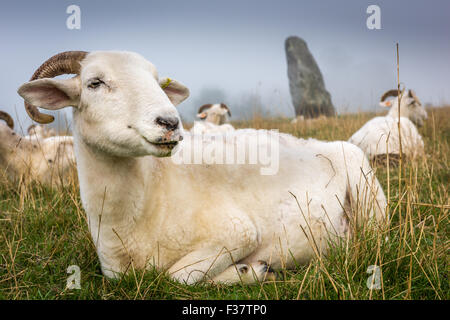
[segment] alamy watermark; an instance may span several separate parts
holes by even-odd
[[[72,265],[67,268],[66,272],[71,275],[67,278],[66,287],[66,288],[70,290],[77,289],[81,289],[81,271],[79,266],[77,265]]]
[[[371,5],[367,7],[366,13],[371,15],[367,18],[366,23],[366,25],[369,30],[377,30],[381,29],[381,10],[379,6],[377,5]]]
[[[370,265],[366,272],[369,274],[373,274],[367,278],[366,285],[369,290],[380,290],[381,288],[381,269],[379,266],[375,265]]]
[[[81,29],[81,10],[79,6],[77,5],[71,5],[67,7],[66,12],[69,15],[66,20],[66,27],[70,30],[72,30],[77,29],[77,30]]]
[[[181,144],[174,149],[171,158],[175,164],[203,164],[210,165],[214,164],[233,165],[260,165],[260,175],[274,175],[278,173],[279,167],[279,132],[276,130],[262,130],[260,131],[253,131],[247,134],[221,133],[216,134],[186,135]]]

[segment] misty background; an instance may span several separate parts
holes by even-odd
[[[53,54],[68,50],[124,50],[138,52],[156,65],[159,75],[175,78],[190,88],[191,97],[177,107],[184,121],[192,121],[201,104],[224,102],[230,107],[234,120],[253,116],[255,112],[268,116],[294,117],[294,112],[289,91],[284,41],[288,36],[295,35],[305,39],[320,68],[337,113],[364,111],[377,111],[379,98],[383,92],[396,87],[396,66],[395,43],[400,42],[400,78],[407,88],[413,88],[424,104],[442,105],[450,101],[449,83],[450,71],[450,1],[443,0],[427,1],[373,1],[358,0],[336,1],[330,0],[314,1],[282,0],[214,1],[210,0],[170,1],[88,1],[42,0],[33,2],[27,1],[1,2],[0,16],[0,109],[9,112],[24,127],[32,123],[23,109],[23,100],[16,92],[18,87],[29,79],[36,68]],[[81,7],[81,30],[70,30],[66,28],[67,8],[71,3]],[[381,30],[370,30],[366,28],[367,7],[373,4],[381,6]],[[70,111],[64,113],[70,117]]]

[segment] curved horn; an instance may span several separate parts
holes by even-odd
[[[409,97],[412,97],[420,106],[421,104],[421,102],[420,101],[413,90],[410,89],[408,93]]]
[[[0,119],[5,121],[9,128],[14,129],[14,122],[11,116],[7,113],[3,111],[0,111]]]
[[[393,89],[385,92],[382,96],[380,100],[382,103],[387,98],[392,96],[393,97],[397,97],[398,95],[398,91],[397,89]],[[405,89],[403,88],[400,92],[400,96],[404,96],[403,95]]]
[[[86,56],[89,52],[81,51],[68,51],[66,52],[58,53],[47,60],[36,70],[30,80],[31,81],[43,78],[52,78],[59,75],[66,74],[79,74],[81,67],[80,63]],[[54,117],[50,115],[41,113],[36,106],[30,104],[25,101],[25,108],[29,116],[36,122],[45,124],[53,121]]]
[[[381,97],[380,101],[383,102],[387,98],[392,96],[393,97],[397,97],[398,95],[398,90],[396,89],[392,89],[394,90],[389,90],[384,93]]]
[[[222,108],[226,109],[229,116],[230,118],[231,116],[231,112],[227,105],[223,103],[221,103],[221,108]]]
[[[212,107],[212,104],[207,104],[203,105],[199,108],[198,113],[199,114],[203,112],[203,111],[208,109]]]

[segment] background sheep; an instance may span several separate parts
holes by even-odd
[[[217,125],[221,125],[227,122],[230,116],[231,118],[231,112],[227,105],[221,103],[219,104],[206,104],[200,107],[198,111],[197,117],[206,121]]]
[[[423,125],[423,121],[427,119],[427,113],[425,109],[420,101],[414,91],[410,89],[406,95],[404,90],[400,91],[401,96],[400,103],[400,117],[405,117],[412,121],[415,124],[420,127]],[[380,106],[390,108],[387,116],[390,116],[394,118],[398,118],[399,114],[398,101],[398,90],[394,89],[385,92],[381,98]],[[386,99],[390,97],[394,99]]]
[[[58,185],[65,183],[69,180],[74,178],[74,167],[73,141],[72,137],[53,137],[42,139],[27,139],[13,131],[14,125],[13,119],[5,112],[0,112],[0,118],[6,121],[7,125],[0,123],[0,167],[2,178],[11,181],[21,181],[28,182],[35,181],[47,186]]]
[[[44,139],[49,137],[56,136],[58,135],[56,131],[52,128],[49,128],[48,126],[32,124],[28,127],[27,132],[27,136],[25,136],[25,138],[30,139]]]
[[[346,220],[360,221],[365,218],[384,219],[386,198],[363,152],[355,146],[346,142],[314,143],[314,148],[300,142],[294,149],[281,142],[279,151],[280,171],[273,175],[261,176],[257,165],[198,165],[176,164],[168,157],[182,139],[179,149],[185,152],[198,152],[192,143],[193,139],[204,146],[234,147],[234,143],[224,144],[218,140],[199,139],[197,135],[187,135],[181,139],[182,130],[175,106],[188,97],[190,91],[176,80],[158,79],[156,68],[140,55],[128,52],[65,52],[52,57],[41,66],[29,82],[22,85],[17,92],[25,99],[28,112],[38,123],[51,121],[48,115],[41,114],[34,104],[53,110],[73,105],[74,133],[81,197],[104,275],[117,278],[119,272],[126,272],[131,263],[137,269],[145,269],[151,264],[167,270],[174,279],[191,284],[206,279],[228,283],[262,281],[269,270],[266,263],[260,260],[270,261],[275,268],[293,267],[298,263],[305,263],[315,256],[316,251],[326,252],[329,237],[347,235]],[[244,140],[246,147],[263,144],[250,133],[231,132],[237,140]],[[78,75],[70,79],[48,79],[64,73]],[[360,209],[353,211],[353,204],[360,204]],[[211,190],[220,194],[220,198],[211,194]]]
[[[194,124],[190,132],[197,134],[210,133],[217,133],[233,131],[234,127],[231,125],[226,123],[231,116],[231,112],[227,105],[222,103],[218,104],[206,104],[200,107],[198,111],[197,117],[204,121],[194,121]]]
[[[380,106],[391,108],[385,117],[376,117],[367,122],[364,126],[354,133],[348,141],[360,147],[367,155],[371,159],[385,159],[387,152],[391,155],[390,159],[395,161],[398,157],[400,150],[399,133],[398,126],[399,116],[397,90],[388,90],[381,98]],[[414,92],[410,89],[406,95],[403,90],[401,93],[400,108],[400,125],[402,144],[402,151],[405,156],[414,157],[423,153],[424,147],[423,140],[414,123],[421,126],[428,115]],[[389,97],[394,97],[394,99],[386,100]]]

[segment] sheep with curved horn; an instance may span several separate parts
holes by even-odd
[[[27,135],[23,138],[30,139],[35,139],[40,140],[51,137],[58,136],[57,132],[52,128],[46,127],[48,126],[40,125],[33,124],[29,126],[27,130]]]
[[[279,139],[263,142],[256,138],[265,130],[234,132],[234,142],[204,140],[183,131],[176,106],[188,97],[189,90],[174,79],[159,78],[156,68],[142,56],[132,52],[96,51],[83,56],[73,55],[74,64],[82,66],[77,75],[70,79],[43,78],[24,83],[17,91],[26,101],[32,117],[41,118],[35,105],[52,110],[73,106],[73,128],[81,197],[104,275],[114,278],[132,268],[145,269],[152,265],[167,272],[176,280],[190,284],[205,280],[227,283],[262,281],[271,275],[267,262],[277,269],[294,267],[298,263],[306,263],[319,252],[327,252],[328,240],[348,234],[348,221],[384,221],[386,198],[363,152],[354,145],[344,142],[294,142],[293,137],[286,143],[280,140],[278,153],[279,170],[271,175],[260,175],[259,166],[247,163],[224,165],[175,163],[174,156],[180,152],[199,154],[198,149],[190,144],[193,140],[202,147],[214,146],[232,148],[242,142],[247,147],[262,147]],[[58,56],[49,59],[47,66],[58,60]],[[213,195],[210,190],[221,193],[219,198]]]
[[[402,153],[409,157],[413,158],[419,155],[423,154],[424,146],[423,140],[415,125],[422,126],[424,120],[428,118],[425,110],[414,92],[410,89],[406,95],[404,88],[400,93],[400,114],[398,106],[398,90],[394,89],[385,92],[381,97],[380,102],[380,106],[385,107],[390,107],[388,114],[383,117],[376,117],[370,120],[356,132],[351,137],[348,141],[360,147],[367,155],[371,159],[385,159],[389,152],[391,160],[396,161],[400,152],[400,147],[398,125],[399,117],[402,142]],[[394,99],[387,99],[392,96]]]

